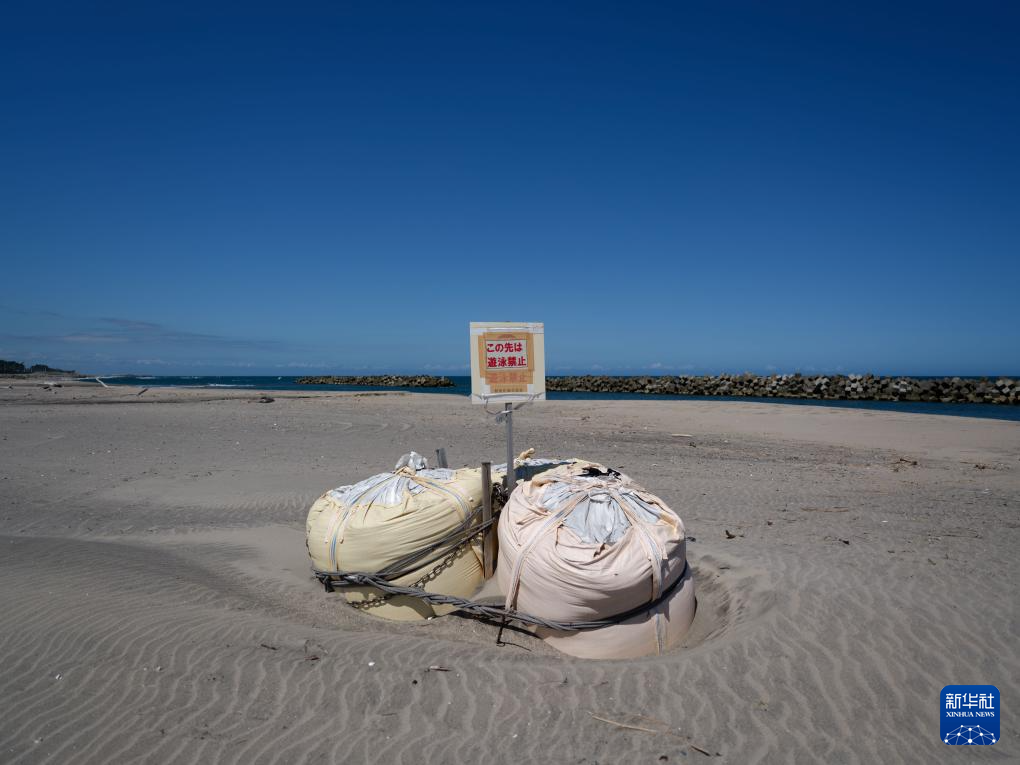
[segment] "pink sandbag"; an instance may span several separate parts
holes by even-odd
[[[592,630],[566,631],[537,628],[535,633],[563,652],[583,658],[629,658],[663,653],[683,638],[693,620],[696,605],[693,579],[686,563],[685,532],[681,519],[660,499],[633,483],[628,477],[594,464],[579,461],[549,471],[517,486],[501,513],[498,528],[500,551],[496,577],[501,590],[507,594],[506,607],[560,622],[588,621],[617,616],[648,603],[650,608],[620,623]]]

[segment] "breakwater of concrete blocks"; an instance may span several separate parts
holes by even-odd
[[[377,386],[382,387],[407,387],[422,388],[453,387],[454,383],[450,378],[443,376],[419,375],[408,376],[398,375],[380,375],[376,376],[317,376],[297,378],[296,384]]]
[[[704,396],[768,397],[823,399],[1005,404],[1020,405],[1020,378],[969,378],[953,377],[933,378],[889,377],[853,374],[843,375],[809,375],[793,374],[762,376],[749,374],[737,375],[693,376],[572,376],[546,378],[549,391],[660,394]]]

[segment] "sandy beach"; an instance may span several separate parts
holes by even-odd
[[[463,397],[429,394],[273,394],[269,404],[250,391],[109,388],[69,383],[52,390],[3,382],[0,392],[0,757],[3,763],[449,763],[904,762],[1015,761],[1020,758],[1018,618],[1020,579],[1020,423],[993,420],[759,403],[636,401],[557,401],[526,406],[515,420],[516,445],[544,456],[579,456],[619,468],[666,500],[686,522],[700,605],[685,644],[664,656],[627,661],[584,661],[559,654],[537,639],[516,633],[500,648],[492,627],[458,616],[411,624],[388,622],[347,608],[340,595],[326,595],[311,574],[303,538],[306,510],[323,491],[390,468],[402,453],[445,447],[453,467],[504,458],[503,431]],[[997,684],[1005,706],[1000,744],[960,753],[939,742],[939,692],[946,684]]]

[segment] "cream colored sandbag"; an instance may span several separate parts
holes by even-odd
[[[686,564],[684,523],[662,500],[642,489],[625,476],[579,460],[544,473],[518,486],[501,514],[498,526],[500,553],[496,575],[500,589],[507,594],[506,607],[560,622],[590,621],[615,616],[655,600],[682,576],[670,595],[654,607],[622,623],[593,630],[575,631],[534,630],[549,643],[565,653],[585,658],[630,658],[664,652],[681,640],[693,620],[695,608],[694,583]]]
[[[426,469],[424,459],[413,453],[401,460],[395,471],[376,475],[358,483],[329,491],[315,502],[309,512],[306,525],[306,543],[314,568],[319,571],[377,572],[410,554],[428,547],[459,528],[481,504],[481,472],[477,469]],[[472,596],[482,584],[481,549],[476,545],[468,545],[423,584],[425,590],[466,598]],[[365,607],[366,613],[399,620],[413,620],[450,612],[450,607],[434,607],[417,598],[393,597],[382,603]],[[371,587],[344,587],[348,600],[353,603],[382,596],[383,592]],[[412,586],[437,567],[434,561],[396,580],[395,585]]]

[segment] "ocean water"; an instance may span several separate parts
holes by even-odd
[[[975,417],[1015,421],[1020,421],[1020,406],[981,404],[948,404],[924,402],[845,401],[829,400],[716,396],[696,396],[624,393],[547,392],[547,397],[551,400],[706,400],[787,404],[793,406],[817,406]],[[444,388],[418,388],[342,385],[298,385],[294,376],[125,376],[103,377],[103,381],[110,385],[244,389],[274,391],[348,391],[401,390],[439,395],[469,396],[470,392],[470,378],[466,376],[449,376],[455,386]]]

